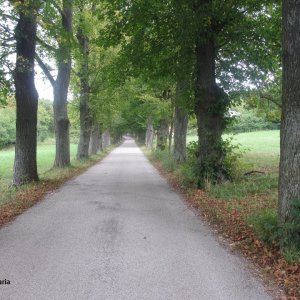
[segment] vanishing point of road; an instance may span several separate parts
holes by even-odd
[[[128,139],[101,162],[71,181],[20,216],[10,224],[0,228],[0,280],[10,280],[10,285],[0,285],[0,300],[83,300],[87,299],[100,300],[196,300],[204,299],[247,300],[271,299],[260,282],[249,272],[243,259],[233,255],[218,243],[211,232],[158,173],[148,161],[133,141]]]

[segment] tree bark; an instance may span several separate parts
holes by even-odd
[[[54,167],[65,167],[70,165],[70,152],[69,129],[69,123],[67,107],[67,100],[71,69],[71,44],[72,26],[73,4],[73,0],[63,0],[62,21],[63,32],[59,42],[59,49],[57,56],[58,75],[54,84],[54,101],[53,105],[54,109],[55,136],[56,138],[56,151]]]
[[[91,133],[91,120],[89,106],[89,92],[90,88],[89,83],[89,67],[88,63],[89,57],[89,43],[88,38],[85,34],[81,26],[80,25],[77,33],[77,37],[81,50],[82,57],[81,67],[79,74],[81,84],[80,99],[80,138],[78,146],[77,157],[78,160],[87,158],[89,155],[89,148]]]
[[[177,163],[181,163],[185,161],[186,159],[186,139],[188,123],[188,114],[186,109],[184,105],[183,96],[184,86],[184,82],[178,82],[176,87],[175,110],[174,133],[174,158]]]
[[[103,149],[105,149],[111,145],[110,135],[108,131],[105,131],[102,135],[102,143]]]
[[[197,155],[198,167],[198,186],[203,189],[206,179],[214,183],[220,182],[228,177],[224,168],[224,154],[222,143],[222,134],[226,126],[224,114],[225,114],[229,101],[227,95],[216,85],[215,68],[215,59],[216,51],[214,38],[212,33],[207,32],[200,32],[196,44],[196,68],[195,73],[196,77],[195,100],[195,113],[197,118],[198,134],[198,151]]]
[[[92,128],[90,140],[89,147],[89,153],[90,155],[94,155],[97,154],[98,151],[102,151],[102,140],[101,135],[102,137],[100,126],[98,125],[94,125]]]
[[[145,131],[140,131],[135,133],[135,138],[139,144],[144,144],[146,143],[145,138],[146,134]]]
[[[152,148],[153,146],[154,133],[153,120],[151,117],[148,117],[147,124],[147,129],[146,133],[145,142],[147,148]]]
[[[16,137],[15,152],[14,171],[12,184],[17,186],[25,184],[32,181],[38,181],[37,163],[36,159],[37,143],[37,120],[38,94],[35,87],[34,78],[34,62],[36,43],[36,32],[37,30],[36,15],[37,8],[33,1],[29,1],[29,7],[20,8],[19,19],[15,29],[16,47],[16,51],[17,57],[14,75],[16,106]]]
[[[172,116],[170,124],[170,128],[168,138],[168,149],[170,154],[171,154],[172,146],[173,135],[174,129],[174,107],[172,107]]]
[[[291,201],[300,199],[300,91],[299,87],[300,69],[300,34],[299,30],[300,26],[300,5],[299,1],[293,0],[283,0],[283,83],[282,106],[281,136],[280,145],[279,189],[279,206],[278,210],[279,220],[282,223],[290,221],[290,217]]]
[[[157,147],[158,149],[163,151],[167,146],[169,130],[169,124],[167,120],[165,119],[161,119],[160,122],[159,127],[157,133]]]

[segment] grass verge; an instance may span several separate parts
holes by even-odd
[[[104,151],[85,160],[79,161],[73,159],[71,167],[60,169],[51,169],[40,175],[40,182],[30,184],[17,188],[1,187],[0,221],[0,226],[11,221],[17,216],[41,200],[48,193],[58,188],[67,181],[74,177],[79,175],[88,169],[88,168],[102,160],[113,148],[112,146]]]

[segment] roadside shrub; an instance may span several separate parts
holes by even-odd
[[[176,163],[173,157],[169,152],[168,149],[162,150],[156,149],[152,154],[153,159],[158,160],[161,162],[162,166],[163,169],[167,171],[174,171],[176,167]]]
[[[183,186],[188,187],[197,188],[199,179],[198,178],[198,166],[197,159],[198,143],[195,141],[188,143],[187,150],[187,158],[186,162],[178,166],[177,172],[181,179]],[[239,175],[240,165],[239,159],[242,153],[239,149],[239,145],[234,145],[231,143],[232,139],[228,139],[223,141],[221,146],[224,153],[224,158],[222,167],[225,174],[227,174],[227,178],[231,180],[235,179]],[[213,183],[218,183],[216,182],[211,182],[210,177],[211,176],[207,176],[206,185],[206,189]]]
[[[224,158],[220,165],[217,167],[222,169],[222,173],[225,174],[226,180],[233,180],[239,176],[240,172],[240,162],[239,160],[242,154],[242,153],[239,149],[239,145],[232,144],[232,138],[230,138],[221,142],[220,146],[222,150]],[[197,158],[198,143],[194,141],[188,144],[187,149],[187,159],[185,163],[180,166],[178,171],[184,186],[194,187],[198,187],[199,183],[199,174]],[[205,189],[215,184],[220,183],[220,180],[215,178],[213,174],[211,174],[207,174],[207,178],[205,181]],[[210,162],[208,161],[204,169],[214,172],[216,166],[209,166]]]
[[[270,245],[274,242],[273,241],[277,239],[277,226],[278,228],[277,214],[275,209],[266,209],[256,214],[249,216],[247,222],[248,223],[253,227],[258,237],[269,245]]]
[[[300,259],[300,200],[297,199],[292,202],[290,213],[290,220],[285,223],[281,225],[278,223],[276,210],[272,209],[267,209],[257,214],[253,215],[248,218],[248,223],[252,225],[259,238],[265,242],[270,245],[275,243],[280,247],[285,258],[288,263],[292,263]]]
[[[181,183],[184,187],[196,188],[197,186],[198,179],[197,174],[197,159],[196,155],[198,146],[198,143],[195,141],[191,141],[187,146],[187,158],[185,162],[179,165],[178,165],[176,172],[179,176]]]
[[[197,188],[197,184],[198,180],[197,175],[197,171],[194,165],[192,165],[187,162],[178,166],[178,168],[175,172],[179,175],[182,186],[192,188]]]
[[[242,151],[239,144],[233,144],[233,137],[231,137],[224,140],[223,140],[222,144],[222,148],[224,152],[224,167],[229,180],[234,180],[241,176],[240,170],[241,171],[242,169],[240,160],[245,151]]]

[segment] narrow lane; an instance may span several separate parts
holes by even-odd
[[[64,300],[70,299],[120,300],[210,299],[246,300],[271,299],[260,284],[252,277],[243,260],[229,253],[221,247],[209,231],[164,180],[151,165],[132,140],[127,140],[122,146],[116,149],[99,164],[80,176],[70,181],[57,191],[19,217],[12,223],[0,229],[0,280],[10,279],[11,285],[0,285],[0,299],[23,300]]]

